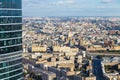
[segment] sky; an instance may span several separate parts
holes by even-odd
[[[38,17],[37,16],[41,17],[50,16],[120,16],[120,0],[22,0],[23,4],[23,16],[34,16]]]

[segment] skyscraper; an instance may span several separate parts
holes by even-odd
[[[0,80],[23,80],[22,63],[22,15],[21,4],[21,0],[0,0]]]

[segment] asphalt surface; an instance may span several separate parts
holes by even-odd
[[[93,72],[95,76],[96,74],[96,80],[106,80],[103,75],[101,63],[101,60],[96,58],[94,58],[93,61]]]

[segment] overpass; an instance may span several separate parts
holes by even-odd
[[[88,55],[95,56],[113,56],[120,57],[120,54],[118,53],[114,54],[116,53],[111,54],[113,53],[87,53]]]

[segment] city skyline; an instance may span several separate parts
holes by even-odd
[[[41,16],[39,17],[48,16],[120,16],[120,8],[119,10],[120,6],[119,4],[120,2],[119,0],[24,0],[23,3],[23,16]]]

